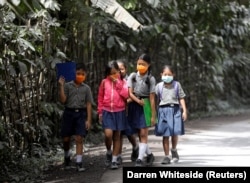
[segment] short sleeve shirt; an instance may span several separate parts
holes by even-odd
[[[144,76],[140,76],[139,72],[135,73],[131,73],[129,77],[128,78],[127,83],[129,88],[133,88],[133,91],[136,96],[149,96],[150,93],[155,93],[155,89],[156,81],[154,77],[150,75],[146,74]],[[147,80],[149,81],[147,84]]]
[[[181,85],[177,80],[176,83],[178,86],[178,96],[177,96],[174,85],[172,83],[171,87],[166,87],[164,84],[162,89],[161,87],[160,89],[160,84],[159,82],[156,86],[156,94],[158,98],[161,98],[160,101],[159,105],[174,104],[179,104],[179,98],[184,98],[186,96]]]
[[[75,86],[74,81],[72,81],[67,83],[66,82],[64,89],[65,94],[67,98],[65,105],[65,107],[70,108],[86,108],[87,101],[88,102],[93,103],[93,98],[90,87],[87,84],[83,83],[78,87]]]

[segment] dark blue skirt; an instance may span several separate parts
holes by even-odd
[[[138,129],[147,128],[145,117],[143,107],[137,103],[136,102],[132,102],[128,104],[128,122],[132,129]]]
[[[126,111],[115,112],[111,112],[107,111],[104,110],[102,114],[102,125],[103,129],[110,129],[120,131],[124,130],[128,128],[128,126],[126,118]]]
[[[169,107],[159,107],[158,112],[158,121],[155,128],[155,135],[158,136],[163,136],[165,137],[179,135],[184,135],[185,131],[184,130],[184,123],[182,119],[182,115],[181,110],[179,106],[175,106],[173,107],[167,106]]]

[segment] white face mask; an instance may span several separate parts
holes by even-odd
[[[164,83],[171,83],[173,80],[173,76],[162,76],[162,78],[161,78]]]

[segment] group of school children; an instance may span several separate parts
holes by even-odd
[[[187,111],[185,101],[185,94],[180,83],[174,80],[174,73],[170,65],[165,65],[161,72],[161,82],[156,83],[155,77],[151,75],[151,61],[150,56],[146,54],[142,54],[137,61],[137,71],[132,73],[128,77],[126,65],[122,60],[110,61],[106,66],[104,79],[101,81],[98,92],[98,109],[99,122],[102,126],[104,131],[104,140],[107,151],[104,163],[112,169],[117,169],[122,163],[122,145],[123,135],[126,135],[132,146],[131,161],[135,162],[135,167],[147,166],[151,166],[155,158],[148,144],[148,138],[149,128],[154,126],[154,132],[156,136],[163,136],[162,142],[165,155],[161,163],[166,164],[173,162],[178,162],[179,158],[177,151],[178,136],[184,134],[184,122],[187,118]],[[77,64],[76,69],[76,79],[67,83],[63,77],[59,78],[59,101],[64,104],[65,108],[62,118],[61,134],[63,138],[64,160],[65,169],[69,169],[71,165],[70,139],[74,134],[76,146],[76,171],[85,171],[82,160],[83,148],[83,140],[91,126],[93,97],[92,96],[90,87],[84,83],[86,76],[86,67],[82,64]],[[169,142],[171,136],[171,149]]]

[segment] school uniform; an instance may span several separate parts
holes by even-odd
[[[128,120],[128,105],[126,102],[126,118],[125,119],[127,124],[127,128],[126,129],[121,131],[122,136],[123,135],[130,136],[135,134],[136,132],[137,134],[137,130],[136,129],[131,127],[131,125],[129,125]],[[127,83],[127,81],[129,76],[126,74],[126,76],[124,78]]]
[[[62,124],[61,133],[62,137],[72,136],[73,135],[77,135],[86,136],[87,131],[86,130],[85,124],[87,117],[86,103],[88,102],[93,103],[93,99],[90,87],[87,84],[83,83],[80,84],[79,87],[76,87],[74,81],[70,81],[70,82],[65,83],[64,90],[67,99],[64,105],[65,107],[62,118]]]
[[[104,79],[103,79],[99,87],[98,98],[98,114],[103,116],[102,117],[102,125],[103,129],[110,129],[120,131],[127,129],[126,110],[126,100],[128,97],[128,88],[125,80],[121,80],[119,79],[115,82],[110,79],[111,78],[106,78]]]
[[[183,90],[181,84],[177,81],[173,81],[171,87],[166,87],[165,85],[161,86],[159,82],[156,86],[156,94],[159,102],[158,107],[158,123],[156,126],[155,132],[156,136],[162,136],[166,137],[176,135],[182,135],[185,133],[184,128],[184,123],[182,119],[182,114],[180,106],[179,101],[180,98],[184,98],[186,96]],[[177,87],[174,86],[176,83]],[[177,89],[179,91],[176,91],[176,87]]]
[[[150,75],[146,74],[145,75],[141,77],[139,73],[139,72],[135,73],[131,73],[128,79],[127,83],[129,88],[133,88],[134,95],[138,98],[141,99],[149,99],[150,92],[151,93],[155,93],[155,86],[156,82],[154,77]],[[140,105],[136,102],[134,101],[128,104],[128,119],[129,125],[133,128],[137,129],[141,129],[146,127],[150,127],[146,124],[146,121],[144,113],[143,106]]]

